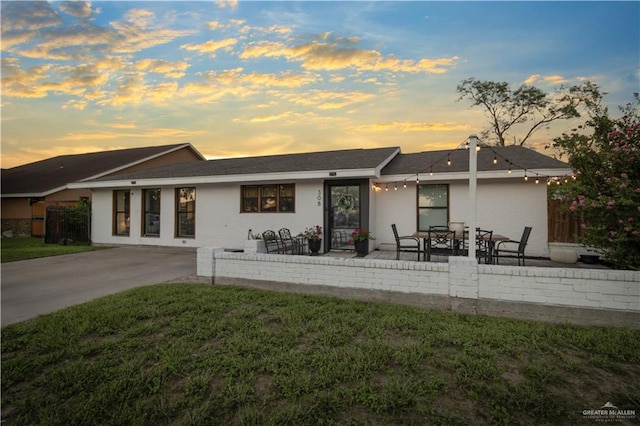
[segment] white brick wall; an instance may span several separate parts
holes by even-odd
[[[550,268],[480,265],[468,258],[450,258],[449,263],[411,262],[388,260],[278,255],[257,253],[230,253],[215,247],[198,248],[197,274],[215,283],[217,277],[359,289],[392,291],[406,293],[416,293],[474,300],[485,299],[500,301],[533,303],[546,305],[604,309],[640,313],[640,272],[559,268]]]

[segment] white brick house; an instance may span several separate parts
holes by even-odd
[[[370,230],[376,237],[369,250],[395,248],[391,226],[395,222],[401,234],[408,234],[433,224],[468,221],[468,151],[463,149],[402,154],[399,147],[388,147],[227,159],[173,165],[69,185],[78,188],[90,188],[93,192],[92,242],[98,244],[119,244],[198,247],[217,246],[229,249],[242,249],[250,231],[254,234],[270,229],[288,228],[295,234],[310,226],[321,225],[324,231],[324,251],[340,248],[345,243],[331,236],[347,234],[359,226]],[[567,164],[525,148],[514,147],[484,148],[478,153],[477,225],[515,239],[519,238],[525,225],[534,227],[526,250],[529,256],[548,256],[547,229],[546,177],[572,174]]]

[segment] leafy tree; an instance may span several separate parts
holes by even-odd
[[[561,86],[557,91],[549,94],[536,87],[524,84],[513,91],[507,82],[480,81],[470,77],[458,85],[456,90],[461,95],[457,100],[467,99],[471,101],[471,106],[482,106],[490,121],[490,128],[482,132],[483,139],[492,136],[497,137],[497,146],[505,146],[505,142],[508,132],[515,130],[513,126],[527,124],[526,131],[519,144],[523,145],[536,131],[554,121],[580,117],[579,108],[581,104],[590,106],[599,102],[601,96],[597,84],[586,82],[580,85],[568,87]]]
[[[606,108],[596,105],[591,109],[592,115],[583,128],[573,130],[571,134],[566,134],[554,139],[553,146],[568,156],[569,163],[577,174],[577,179],[570,181],[567,187],[570,204],[569,209],[576,212],[582,217],[584,233],[582,240],[584,244],[600,249],[605,253],[605,257],[617,267],[625,269],[640,269],[640,117],[639,112],[640,96],[634,93],[635,105],[630,103],[620,109],[622,116],[617,119],[610,118]],[[592,134],[580,134],[581,129],[592,130]]]

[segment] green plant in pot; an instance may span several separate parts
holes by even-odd
[[[363,257],[367,255],[369,251],[368,246],[369,240],[374,240],[375,238],[370,232],[362,228],[359,228],[351,233],[351,240],[353,243],[358,257]]]
[[[309,251],[311,255],[316,255],[319,253],[322,243],[322,226],[317,225],[304,230],[303,235],[308,242]]]

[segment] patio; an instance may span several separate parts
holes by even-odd
[[[579,261],[572,264],[554,262],[549,259],[541,258],[526,258],[526,267],[545,267],[568,268],[591,269],[611,269],[602,263],[591,264],[587,264]],[[366,256],[366,259],[396,260],[396,252],[392,250],[374,250]],[[355,251],[332,251],[322,256],[348,258],[356,258]],[[418,253],[400,252],[400,261],[418,261]],[[500,261],[500,265],[509,266],[518,266],[517,258],[501,257]],[[447,262],[447,256],[442,256],[434,255],[431,262],[427,263]]]

